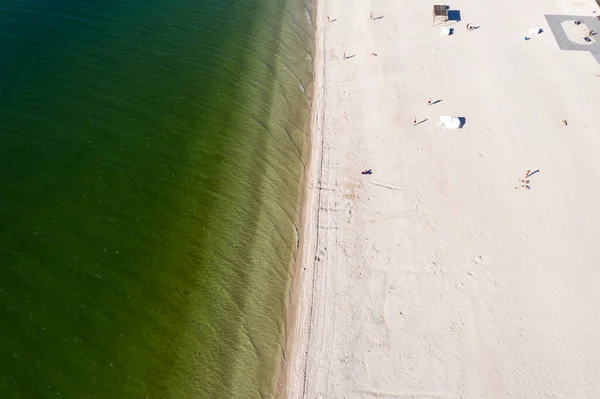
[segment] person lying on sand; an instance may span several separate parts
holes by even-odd
[[[530,189],[531,188],[529,184],[530,181],[529,180],[517,179],[517,183],[515,187],[515,189],[522,188]]]

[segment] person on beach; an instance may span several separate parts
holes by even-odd
[[[531,188],[529,184],[529,180],[524,180],[518,179],[517,182],[517,186],[516,184],[515,189],[524,188],[529,189]]]
[[[431,105],[432,104],[432,100],[433,99],[429,98],[428,103],[428,105]]]
[[[327,21],[330,22],[331,22],[330,18],[331,17],[327,16]]]
[[[346,52],[344,52],[343,54],[343,58],[345,61],[346,57]]]
[[[413,121],[413,125],[414,127],[417,123],[417,119],[418,118],[414,117]]]
[[[470,25],[468,22],[466,25],[466,31],[469,31],[470,29]]]
[[[373,14],[374,13],[370,12],[370,20],[373,20]]]
[[[531,174],[531,170],[527,170],[525,174],[525,175],[524,179],[517,179],[517,184],[515,187],[515,189],[522,188],[530,189],[530,184],[529,186],[530,180],[528,179]]]

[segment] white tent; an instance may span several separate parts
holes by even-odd
[[[439,119],[439,123],[440,127],[450,129],[456,129],[460,128],[461,124],[459,117],[453,116],[440,116]]]

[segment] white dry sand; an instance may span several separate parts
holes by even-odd
[[[431,21],[432,2],[397,0],[319,0],[317,78],[312,155],[297,324],[289,385],[289,398],[566,398],[600,398],[600,74],[600,67],[590,53],[560,51],[543,14],[589,15],[598,8],[592,0],[569,2],[554,0],[461,0],[449,4],[463,15],[452,36],[442,37]],[[456,115],[468,119],[462,130],[440,130],[434,122],[439,115]],[[528,169],[540,171],[530,178],[531,189],[515,189],[515,183]],[[530,26],[540,26],[545,32],[524,42]],[[465,32],[467,21],[482,26],[477,31]],[[413,128],[413,117],[429,119]],[[361,176],[361,170],[373,168],[372,176]],[[369,12],[384,18],[369,21]],[[442,102],[427,106],[428,98]],[[343,61],[343,53],[356,56]]]

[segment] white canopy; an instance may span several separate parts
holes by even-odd
[[[439,120],[440,127],[450,129],[456,129],[460,128],[461,123],[459,117],[453,116],[441,116],[440,115]]]

